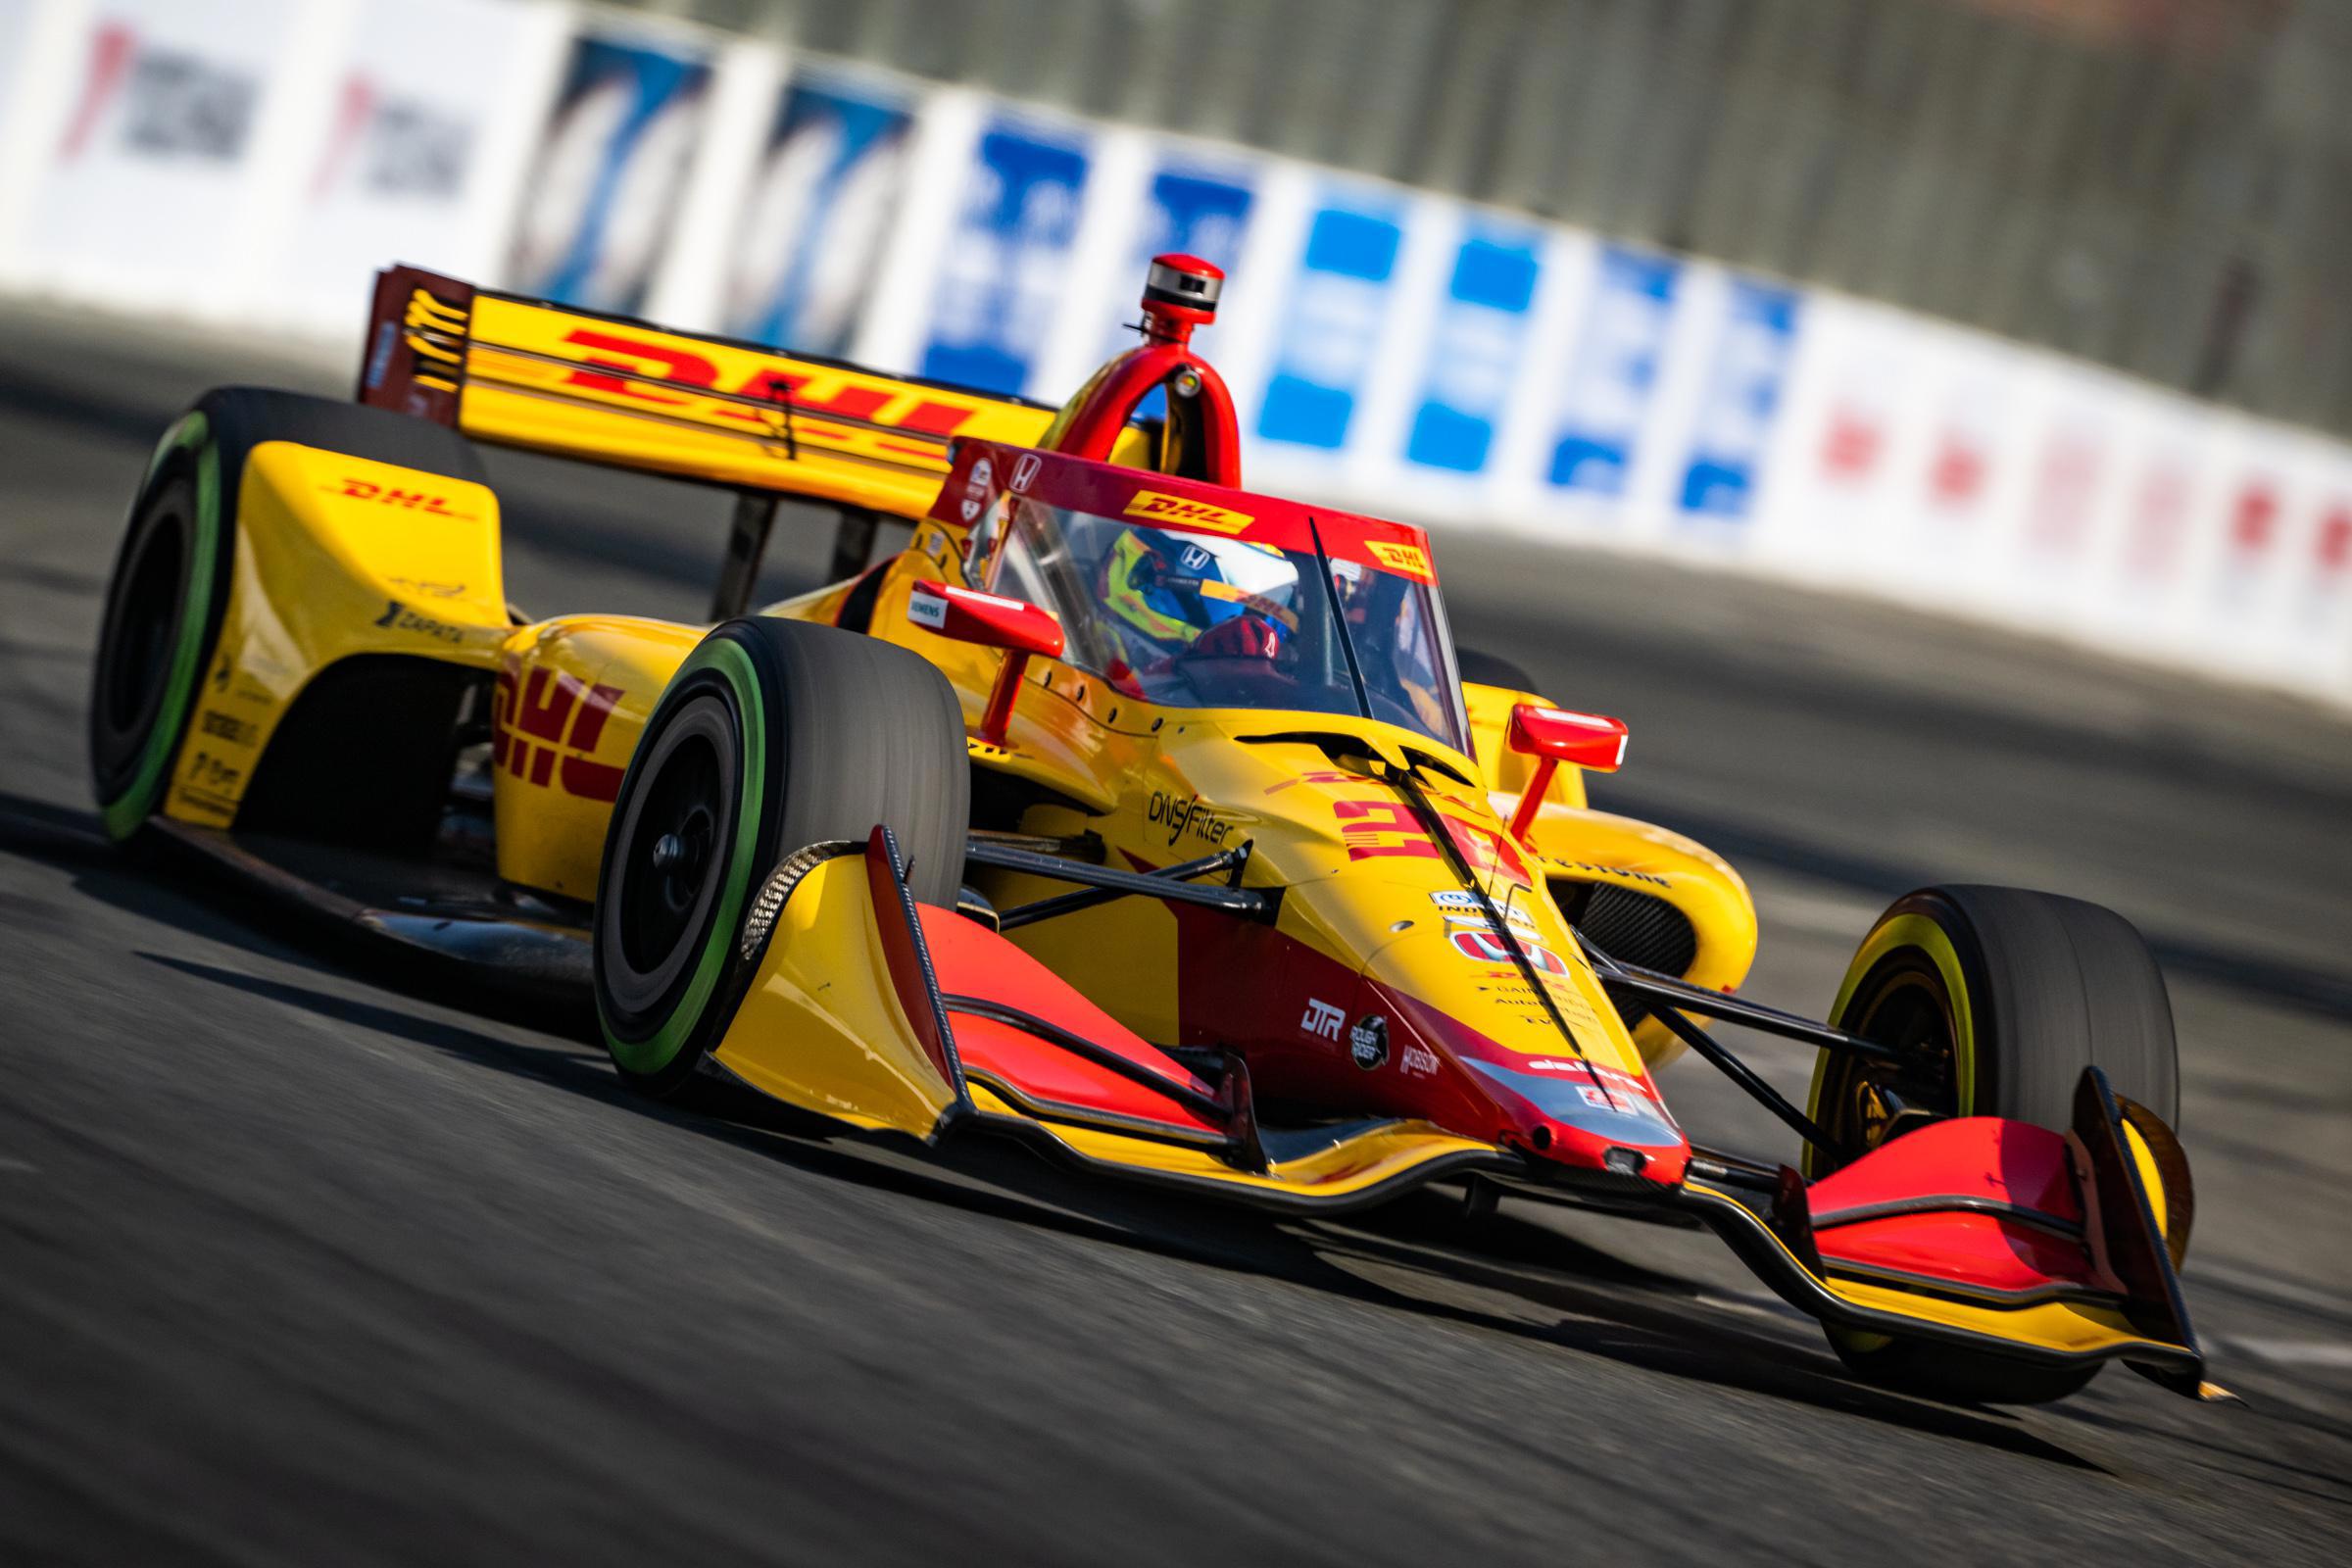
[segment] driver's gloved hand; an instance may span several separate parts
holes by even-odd
[[[1280,635],[1277,628],[1254,612],[1235,616],[1203,631],[1189,652],[1196,657],[1275,659],[1280,646]]]

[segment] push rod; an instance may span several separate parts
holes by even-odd
[[[1090,892],[1058,895],[1002,911],[1000,928],[1011,928],[1119,897],[1142,896],[1210,907],[1244,917],[1262,917],[1272,903],[1266,892],[1236,887],[1200,887],[1186,879],[1235,870],[1247,860],[1247,846],[1147,873],[1080,862],[984,840],[967,841],[966,862],[1074,883]]]

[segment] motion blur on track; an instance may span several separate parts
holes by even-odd
[[[1774,4],[1321,0],[1310,6],[663,4],[658,17],[505,0],[0,0],[0,1561],[1100,1559],[1628,1559],[2340,1561],[2352,1535],[2352,462],[2332,114],[2351,52],[2327,5]],[[1956,883],[2057,889],[2114,907],[2148,936],[2179,1030],[2179,1128],[2196,1162],[2196,1245],[2181,1275],[2210,1373],[2245,1402],[2196,1406],[2115,1373],[2062,1403],[2021,1408],[1913,1398],[1855,1371],[1709,1236],[1437,1185],[1368,1215],[1265,1216],[1072,1179],[1022,1151],[976,1142],[918,1160],[744,1096],[669,1107],[623,1090],[575,993],[495,996],[352,942],[181,858],[111,847],[85,761],[106,587],[139,474],[172,418],[209,385],[247,381],[346,400],[364,279],[398,261],[612,312],[1060,401],[1107,351],[1145,256],[1200,252],[1240,279],[1207,350],[1232,376],[1252,483],[1428,525],[1455,637],[1561,705],[1624,717],[1636,766],[1592,781],[1592,806],[1689,833],[1739,865],[1764,935],[1740,996],[1815,1017],[1833,1006],[1857,937],[1906,889]],[[493,451],[506,606],[707,622],[715,579],[750,604],[803,595],[841,574],[829,532],[788,510],[756,580],[730,579],[731,502],[690,487]],[[1688,1056],[1654,1075],[1692,1143],[1798,1157],[1789,1129]],[[1773,1090],[1806,1103],[1811,1053],[1726,1025]],[[337,759],[353,791],[381,783],[364,735]],[[406,598],[372,610],[428,638],[443,621]]]

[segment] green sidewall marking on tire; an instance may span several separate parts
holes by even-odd
[[[140,499],[174,451],[194,449],[196,466],[193,561],[163,698],[129,784],[113,800],[101,804],[101,823],[110,839],[119,842],[129,837],[158,807],[171,762],[178,749],[204,651],[201,645],[210,613],[220,533],[219,455],[203,413],[189,413],[166,434],[151,462]]]
[[[599,1015],[609,1052],[622,1068],[642,1075],[659,1072],[675,1058],[708,1006],[737,933],[752,875],[764,802],[766,739],[757,671],[748,654],[734,641],[712,638],[703,642],[680,667],[672,686],[703,669],[712,670],[725,681],[734,696],[742,727],[742,772],[734,840],[715,914],[686,992],[656,1034],[641,1042],[619,1040]]]

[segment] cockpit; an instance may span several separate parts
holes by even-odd
[[[1070,496],[1006,495],[974,536],[970,564],[976,586],[1052,611],[1067,638],[1064,660],[1130,696],[1177,708],[1237,708],[1353,714],[1399,725],[1465,753],[1470,743],[1449,640],[1423,544],[1366,536],[1366,519],[1333,517],[1326,526],[1303,508],[1294,517],[1264,518],[1148,488],[1120,507],[1064,505]]]

